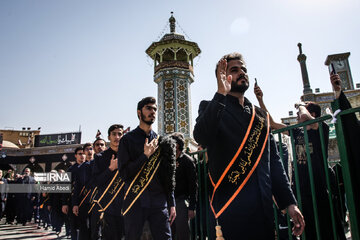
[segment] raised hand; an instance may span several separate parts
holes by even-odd
[[[256,97],[258,100],[258,101],[262,100],[263,96],[263,93],[260,87],[256,85],[254,87],[254,93]]]
[[[156,138],[154,139],[149,143],[147,138],[146,138],[144,146],[144,154],[148,157],[146,158],[150,158],[150,157],[156,150],[158,146],[158,139]]]
[[[341,91],[341,79],[339,75],[337,74],[331,74],[330,76],[330,80],[333,88],[335,92]]]
[[[231,75],[227,76],[226,74],[227,66],[227,60],[225,59],[221,59],[218,63],[217,68],[216,78],[217,77],[218,90],[217,92],[223,95],[227,95],[230,92],[231,88],[232,77]]]

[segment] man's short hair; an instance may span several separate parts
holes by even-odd
[[[171,137],[175,140],[179,147],[179,150],[182,151],[183,151],[184,147],[185,141],[183,134],[179,132],[173,132],[175,133],[171,134]]]
[[[111,132],[115,130],[116,129],[123,129],[123,125],[119,124],[114,124],[110,126],[108,130],[108,136],[110,136]]]
[[[83,147],[77,147],[74,152],[76,155],[77,153],[77,152],[81,150],[82,151],[83,151]]]
[[[83,146],[83,150],[84,152],[86,148],[90,146],[91,147],[92,147],[92,143],[88,142],[89,143],[85,143]]]
[[[106,143],[107,142],[103,139],[99,137],[98,138],[97,137],[93,143],[93,146],[95,146],[95,143],[98,141],[104,141],[105,145]]]
[[[241,60],[245,65],[245,62],[242,54],[241,54],[237,52],[235,52],[228,54],[224,55],[221,59],[226,59],[227,61],[228,62],[234,60]],[[216,76],[217,72],[218,65],[217,63],[215,70],[215,74]]]
[[[145,105],[150,104],[156,104],[156,100],[155,98],[150,96],[151,97],[146,97],[139,101],[137,106],[137,110],[141,110]]]
[[[317,104],[313,102],[309,102],[308,104],[307,102],[306,109],[307,109],[309,113],[313,113],[315,114],[315,118],[317,118],[321,116],[321,109],[320,105]]]

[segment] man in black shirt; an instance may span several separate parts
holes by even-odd
[[[105,140],[99,137],[93,142],[93,145],[95,154],[101,153],[102,152],[106,150],[106,144]]]
[[[275,142],[269,131],[269,126],[267,113],[256,107],[243,95],[249,86],[249,80],[245,63],[241,54],[235,53],[223,56],[218,63],[215,71],[217,80],[218,89],[211,101],[201,101],[199,108],[199,113],[194,130],[194,137],[197,142],[207,149],[210,182],[213,188],[211,194],[210,205],[215,218],[210,219],[213,225],[217,222],[216,228],[217,232],[216,236],[221,235],[220,226],[225,239],[274,239],[273,195],[281,209],[287,209],[295,224],[294,234],[298,235],[302,233],[304,226],[303,218],[297,206],[277,151]],[[212,240],[215,236],[214,232],[209,238]]]
[[[90,238],[90,218],[88,213],[89,207],[89,202],[88,197],[92,188],[92,183],[91,172],[93,160],[94,152],[93,147],[91,143],[85,143],[83,146],[83,151],[85,155],[85,162],[78,166],[77,174],[73,177],[75,177],[74,188],[74,193],[72,197],[73,213],[78,216],[80,225],[79,228],[79,240],[85,240]]]
[[[123,217],[121,214],[122,201],[124,196],[123,187],[122,188],[123,183],[122,179],[118,176],[118,164],[117,153],[120,140],[123,135],[123,126],[119,124],[114,124],[108,128],[108,138],[110,142],[110,147],[106,150],[96,155],[94,161],[94,165],[92,175],[94,179],[94,183],[97,188],[97,193],[95,199],[99,204],[95,203],[94,209],[92,209],[92,213],[96,216],[103,215],[102,217],[104,222],[103,227],[103,239],[108,240],[120,240],[124,233],[124,226]],[[99,221],[100,218],[92,220]]]
[[[120,175],[125,182],[125,196],[123,208],[125,227],[125,238],[130,240],[135,239],[139,239],[142,233],[144,222],[148,220],[152,235],[155,240],[160,240],[171,239],[171,234],[170,225],[174,220],[176,216],[175,203],[173,192],[169,192],[164,189],[164,183],[160,181],[159,172],[155,166],[158,166],[158,156],[152,156],[158,148],[158,140],[157,135],[152,129],[152,124],[154,123],[157,109],[156,100],[152,97],[148,97],[143,99],[138,103],[137,112],[140,123],[138,127],[125,135],[120,142],[118,154],[119,166]],[[138,176],[143,180],[137,185]],[[132,195],[133,199],[126,205],[129,200]],[[152,163],[150,167],[146,165]],[[168,210],[168,206],[170,210],[170,216]],[[145,169],[148,172],[144,173]]]
[[[184,148],[184,139],[183,134],[179,133],[174,133],[170,136],[176,141],[176,185],[175,189],[176,211],[177,215],[174,224],[172,228],[173,234],[174,239],[181,240],[190,240],[190,230],[189,221],[195,217],[196,199],[197,188],[196,169],[195,164],[192,158],[183,152]]]
[[[30,168],[25,168],[23,173],[25,174],[18,181],[18,183],[28,185],[27,188],[28,191],[25,193],[18,193],[19,200],[18,203],[19,210],[19,214],[18,218],[20,223],[21,223],[25,226],[27,222],[29,222],[30,221],[32,217],[33,207],[35,204],[36,195],[37,195],[33,190],[33,184],[35,184],[36,183],[34,179],[31,175],[31,171]]]
[[[63,194],[62,197],[62,212],[68,216],[70,224],[71,232],[71,239],[73,240],[77,240],[78,238],[77,230],[79,225],[78,218],[73,214],[72,207],[72,203],[71,199],[74,194],[74,185],[76,177],[79,167],[85,160],[85,155],[83,149],[83,147],[77,147],[75,150],[75,156],[76,162],[66,171],[71,173],[72,194]],[[69,208],[70,205],[70,210]]]

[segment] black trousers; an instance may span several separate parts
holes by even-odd
[[[178,197],[180,198],[176,198],[176,217],[174,222],[172,226],[173,237],[175,238],[176,235],[176,240],[189,240],[190,238],[190,228],[188,214],[188,208],[187,199],[184,197]]]
[[[79,223],[79,240],[90,240],[91,238],[91,232],[90,228],[91,224],[90,221],[90,217],[88,213],[88,205],[84,204],[79,208],[79,217],[78,215]]]
[[[125,229],[125,240],[135,240],[140,239],[143,229],[144,224],[146,220],[149,222],[151,233],[154,240],[171,240],[171,233],[169,219],[168,208],[145,208],[141,207],[140,203],[138,200],[134,205],[124,217]]]
[[[103,235],[103,239],[106,240],[121,240],[124,234],[124,220],[123,216],[118,216],[107,213],[104,214]]]
[[[78,240],[78,234],[77,230],[79,229],[79,222],[78,217],[73,214],[71,210],[69,210],[68,217],[68,218],[70,225],[71,239],[74,240]]]
[[[94,240],[98,240],[100,236],[99,232],[100,230],[100,212],[99,214],[98,209],[95,205],[90,214],[90,221],[91,239]]]

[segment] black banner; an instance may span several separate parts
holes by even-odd
[[[63,145],[80,144],[81,142],[81,132],[72,132],[70,133],[53,134],[45,135],[35,135],[35,141],[34,146],[37,147],[52,146],[59,145]]]

